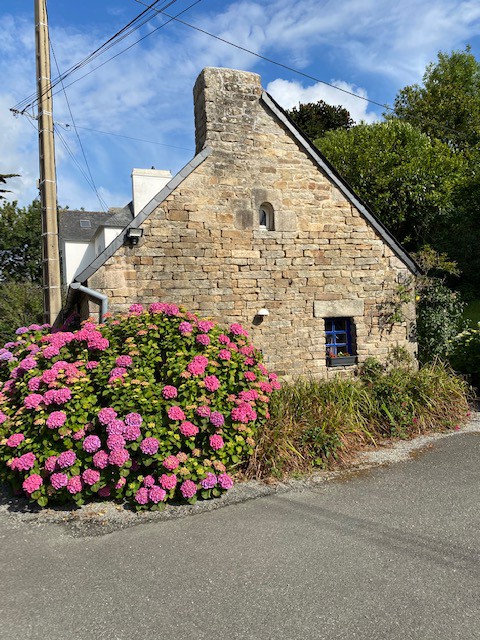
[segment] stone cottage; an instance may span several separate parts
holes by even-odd
[[[196,156],[176,175],[151,172],[158,182],[148,182],[148,171],[134,173],[134,202],[102,219],[96,213],[64,212],[60,219],[64,264],[69,290],[65,313],[79,309],[85,318],[101,304],[111,312],[127,310],[132,303],[173,302],[223,323],[240,322],[250,331],[255,344],[264,351],[267,366],[283,375],[311,374],[329,376],[341,366],[351,371],[369,355],[384,360],[392,347],[401,346],[414,353],[414,302],[403,304],[405,290],[411,288],[418,266],[309,140],[262,88],[257,74],[221,68],[205,68],[194,86]],[[90,229],[84,250],[72,258],[81,226]]]

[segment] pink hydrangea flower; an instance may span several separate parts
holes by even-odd
[[[2,411],[0,411],[0,424],[2,424],[7,420],[8,416]]]
[[[139,427],[141,426],[142,422],[142,418],[140,414],[134,412],[126,415],[125,420],[126,425],[130,426]]]
[[[50,478],[51,485],[57,490],[67,486],[68,482],[68,478],[67,474],[63,473],[53,473]]]
[[[48,345],[43,351],[42,354],[46,359],[50,359],[60,354],[60,349],[56,346],[52,345]]]
[[[221,360],[228,361],[231,359],[231,352],[227,349],[224,349],[220,350],[218,355]]]
[[[127,376],[127,371],[125,368],[121,367],[117,367],[111,370],[109,379],[109,383]]]
[[[248,423],[248,422],[256,420],[257,416],[255,411],[250,404],[246,403],[241,403],[239,406],[232,409],[231,413],[232,421],[237,422]]]
[[[153,455],[157,453],[159,447],[159,443],[157,439],[153,437],[149,437],[144,439],[140,444],[140,448],[143,453],[147,455]]]
[[[215,474],[209,472],[206,477],[201,482],[201,486],[205,489],[210,489],[216,486],[217,482],[217,478]]]
[[[189,334],[193,331],[193,327],[190,322],[183,321],[185,322],[181,322],[178,328],[179,332],[183,335]]]
[[[192,423],[188,421],[183,421],[185,422],[182,422],[179,428],[180,432],[186,437],[191,437],[197,435],[199,431],[198,427]]]
[[[134,441],[138,439],[141,435],[141,431],[139,427],[137,426],[129,426],[127,425],[124,431],[123,435],[126,441]]]
[[[172,399],[177,397],[178,395],[178,391],[176,387],[171,385],[167,385],[162,389],[162,394],[165,399]]]
[[[225,419],[222,413],[218,412],[212,412],[210,415],[209,419],[210,423],[216,427],[220,427],[224,425],[225,421]]]
[[[167,411],[168,416],[170,419],[175,421],[180,420],[185,420],[185,415],[182,409],[178,406],[171,406]]]
[[[115,485],[115,489],[119,489],[123,488],[126,484],[126,478],[121,476]]]
[[[199,320],[197,324],[198,329],[203,333],[207,333],[212,329],[214,328],[215,324],[213,321],[205,320]]]
[[[196,355],[192,360],[187,366],[187,370],[193,375],[202,375],[205,371],[208,364],[208,358],[201,355]]]
[[[30,469],[34,466],[36,460],[36,456],[31,452],[27,452],[29,453],[24,454],[18,458],[14,459],[11,464],[11,469],[21,471],[26,471]]]
[[[36,474],[32,474],[26,478],[22,484],[22,486],[26,493],[31,494],[42,486],[43,480],[40,475]]]
[[[100,472],[95,469],[90,468],[85,470],[82,474],[82,480],[88,485],[92,486],[97,483],[100,479]]]
[[[107,445],[108,449],[112,451],[115,450],[119,449],[123,449],[125,445],[125,439],[120,435],[109,435],[108,439],[107,440]]]
[[[117,413],[114,409],[110,408],[104,408],[99,411],[98,416],[99,421],[103,424],[106,425],[108,424],[117,417]]]
[[[219,334],[218,341],[222,344],[227,345],[230,343],[230,339],[227,335],[223,334],[221,334],[220,336]]]
[[[70,389],[69,389],[65,387],[57,390],[55,390],[54,399],[55,403],[58,405],[64,404],[70,400],[72,396]]]
[[[118,419],[113,419],[106,427],[107,433],[111,436],[115,435],[122,436],[125,430],[125,424],[122,420]]]
[[[55,403],[56,391],[55,389],[50,389],[45,393],[43,397],[43,401],[46,406],[48,406],[54,403]]]
[[[42,380],[40,377],[36,376],[30,379],[27,384],[29,390],[32,391],[38,391],[40,387]]]
[[[117,367],[123,368],[131,366],[133,361],[131,356],[127,355],[120,355],[115,361],[115,363]]]
[[[203,334],[203,333],[196,336],[196,341],[197,343],[202,345],[203,346],[208,346],[210,343],[210,338],[207,334]]]
[[[259,387],[263,393],[268,393],[266,394],[272,393],[273,389],[272,385],[268,382],[263,381],[259,383]]]
[[[57,460],[57,464],[59,468],[67,468],[71,466],[75,463],[77,457],[74,451],[69,450],[63,452],[59,455]]]
[[[195,483],[193,481],[189,480],[185,480],[180,486],[180,490],[184,498],[187,499],[192,498],[197,492],[197,487]]]
[[[133,315],[137,315],[142,313],[143,312],[143,308],[142,304],[132,304],[129,308],[129,313]]]
[[[56,380],[58,375],[57,371],[53,369],[48,369],[43,372],[41,378],[43,383],[48,384],[50,384]]]
[[[46,422],[46,424],[49,429],[53,429],[58,428],[64,425],[66,421],[67,417],[65,411],[55,411],[50,414]]]
[[[101,450],[97,452],[96,452],[93,457],[93,463],[96,468],[101,469],[105,469],[108,465],[109,460],[109,456],[105,451]]]
[[[82,491],[83,487],[83,483],[82,479],[80,475],[76,475],[69,478],[67,484],[67,490],[70,494],[74,495]]]
[[[233,480],[228,474],[224,473],[223,473],[218,476],[218,482],[220,486],[224,489],[229,489],[234,485]]]
[[[44,464],[44,469],[51,473],[52,472],[56,469],[57,461],[57,456],[53,455],[53,456],[48,457]]]
[[[160,487],[158,486],[154,486],[149,490],[148,494],[149,500],[155,504],[157,504],[162,501],[165,500],[166,496],[166,491]]]
[[[130,458],[129,452],[125,449],[115,449],[109,454],[108,459],[109,463],[115,466],[122,467]],[[132,467],[133,469],[133,464]]]
[[[21,368],[25,371],[28,371],[36,367],[37,363],[34,357],[29,356],[20,361],[19,366]]]
[[[73,433],[72,437],[74,441],[78,441],[84,438],[86,433],[85,429],[81,429]]]
[[[155,484],[155,478],[151,475],[146,475],[143,481],[143,485],[148,488],[150,488],[154,486]]]
[[[177,316],[179,313],[179,309],[177,305],[171,304],[166,304],[164,307],[163,313],[168,316]]]
[[[210,375],[205,377],[204,381],[207,391],[212,392],[217,391],[220,386],[220,382],[218,378],[214,375]]]
[[[234,323],[230,325],[229,329],[232,334],[238,336],[248,336],[248,332],[239,324],[238,323]]]
[[[246,402],[253,402],[258,399],[259,395],[258,391],[255,389],[251,389],[249,390],[245,390],[240,392],[238,397],[243,401]]]
[[[171,455],[164,459],[164,460],[162,464],[168,470],[172,471],[176,469],[179,465],[179,461],[178,460],[175,456]]]
[[[24,406],[28,409],[34,409],[38,408],[43,401],[43,397],[41,394],[33,393],[25,397],[24,402]]]
[[[223,439],[220,435],[216,434],[209,436],[209,442],[212,449],[217,450],[218,450],[224,447],[224,443]]]
[[[148,493],[148,489],[144,487],[142,487],[136,492],[135,496],[135,500],[138,504],[143,505],[147,504],[149,498]]]
[[[196,414],[200,416],[201,417],[209,417],[211,412],[211,408],[205,405],[203,405],[196,408]]]
[[[20,433],[15,433],[10,436],[7,440],[6,445],[12,448],[16,448],[19,444],[25,440],[25,438],[24,434]]]
[[[93,453],[99,450],[101,446],[101,441],[99,437],[95,435],[88,435],[85,439],[82,446],[85,451],[89,453]]]
[[[253,372],[249,371],[247,371],[244,373],[244,377],[247,381],[252,382],[256,380],[256,376]]]
[[[177,478],[175,474],[170,475],[166,474],[162,474],[159,479],[161,485],[164,489],[169,490],[174,489],[177,483]]]

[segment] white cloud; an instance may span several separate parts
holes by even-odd
[[[320,100],[335,106],[340,105],[346,108],[355,122],[363,121],[370,123],[380,118],[375,113],[368,111],[369,103],[363,100],[339,91],[332,87],[319,83],[305,87],[300,82],[277,79],[267,84],[267,90],[283,108],[289,109],[302,103],[314,103]],[[331,80],[332,84],[340,89],[354,93],[366,99],[368,93],[363,89],[348,84],[342,81]]]

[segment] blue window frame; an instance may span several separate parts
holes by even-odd
[[[352,346],[351,318],[325,318],[325,325],[326,349],[326,357],[335,357],[340,354],[345,355],[353,355]]]

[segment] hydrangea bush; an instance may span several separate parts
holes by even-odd
[[[234,484],[230,473],[254,452],[256,431],[268,418],[268,398],[279,385],[276,374],[269,374],[261,361],[261,353],[249,342],[247,332],[238,324],[231,324],[228,330],[170,304],[155,303],[147,310],[137,303],[123,316],[107,316],[103,325],[88,321],[75,331],[50,332],[48,325],[24,327],[17,330],[17,340],[0,348],[0,478],[42,506],[73,500],[79,505],[96,496],[130,502],[138,509],[161,509],[169,501],[195,502],[200,495],[204,499],[218,496]]]

